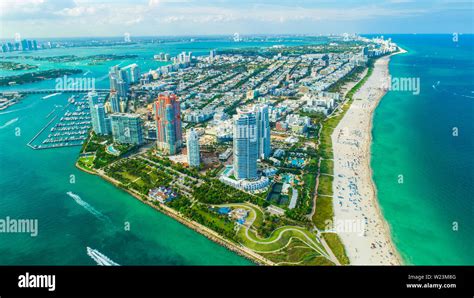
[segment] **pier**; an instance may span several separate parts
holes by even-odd
[[[53,114],[59,109],[56,104],[46,117],[47,119],[54,115],[48,122],[27,144],[31,148],[35,150],[44,149],[48,149],[64,147],[78,146],[82,145],[90,128],[91,122],[89,110],[84,108],[84,104],[85,97],[73,103],[69,101],[61,110],[66,112],[61,116],[57,114]],[[33,144],[46,129],[50,127],[53,122],[59,118],[60,116],[59,122],[52,127],[48,136],[38,145]],[[79,108],[72,111],[67,110],[71,105],[75,105]]]
[[[35,150],[37,149],[41,149],[34,146],[32,144],[36,139],[43,131],[49,127],[49,126],[58,116],[56,115],[33,137],[26,145]]]

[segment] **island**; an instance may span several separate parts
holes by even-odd
[[[0,86],[18,85],[36,82],[55,78],[65,76],[73,75],[78,74],[83,72],[79,69],[51,69],[53,70],[48,70],[32,72],[16,75],[12,76],[0,77]]]
[[[62,63],[77,62],[82,61],[91,60],[91,63],[96,63],[116,60],[131,59],[138,57],[138,55],[132,54],[119,55],[115,54],[100,54],[96,55],[80,56],[72,55],[50,56],[31,56],[25,55],[20,58],[35,60],[36,61],[45,61],[55,63]]]
[[[27,70],[39,68],[37,67],[39,66],[27,64],[15,62],[1,61],[0,62],[0,69],[7,70]]]

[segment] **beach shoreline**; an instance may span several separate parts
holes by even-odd
[[[352,229],[343,231],[338,233],[345,247],[348,256],[352,265],[402,265],[403,261],[393,242],[389,225],[384,218],[378,202],[376,186],[373,180],[371,165],[371,150],[373,114],[380,101],[388,90],[381,88],[390,77],[388,66],[392,55],[406,53],[401,47],[398,52],[380,58],[375,61],[373,73],[366,82],[354,95],[354,100],[350,107],[333,132],[332,137],[334,158],[333,203],[335,224],[351,225]],[[355,230],[354,227],[363,227]]]

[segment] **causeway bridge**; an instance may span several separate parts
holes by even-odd
[[[19,93],[20,94],[45,94],[64,93],[87,93],[93,91],[94,91],[98,93],[106,93],[110,92],[110,89],[31,89],[29,90],[10,90],[0,91],[0,94],[4,94],[3,95]]]

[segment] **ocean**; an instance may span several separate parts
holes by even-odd
[[[392,56],[389,68],[392,79],[401,78],[419,79],[420,85],[419,93],[410,91],[390,91],[384,96],[375,112],[372,132],[373,136],[371,165],[382,212],[391,229],[393,239],[405,263],[419,265],[453,265],[474,264],[474,123],[474,35],[458,35],[457,41],[454,35],[392,35],[392,39],[409,53]]]

